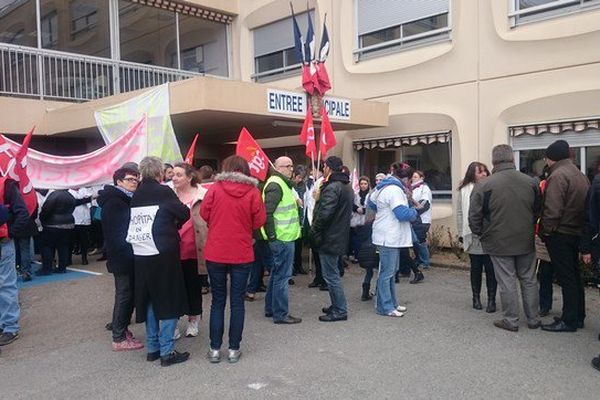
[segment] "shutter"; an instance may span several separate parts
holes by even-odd
[[[294,47],[294,39],[292,19],[293,18],[290,17],[253,29],[254,53],[254,58],[258,57],[290,48]],[[304,37],[308,27],[306,12],[296,15],[297,22]],[[316,22],[314,18],[314,10],[311,10],[310,13],[313,24],[316,28]]]
[[[597,146],[600,142],[600,130],[596,129],[590,129],[583,132],[578,132],[571,130],[563,132],[559,134],[555,134],[547,132],[536,136],[530,135],[524,135],[513,138],[513,150],[519,150],[542,149],[546,148],[555,141],[561,139],[567,141],[571,147],[582,147]]]
[[[449,0],[357,0],[358,36],[372,32],[400,25],[409,22],[432,16],[449,12]]]

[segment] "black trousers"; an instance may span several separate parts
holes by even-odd
[[[186,289],[187,297],[188,301],[189,315],[202,315],[203,307],[202,293],[203,279],[198,273],[198,269],[197,260],[193,259],[181,260],[181,265],[183,272],[184,282]]]
[[[81,257],[82,261],[87,260],[87,255],[89,248],[90,237],[90,233],[91,225],[75,225],[74,233],[73,238],[71,245],[71,253],[77,245],[81,253]]]
[[[121,342],[126,339],[126,331],[130,323],[135,303],[134,289],[135,285],[134,273],[133,270],[128,274],[114,274],[115,290],[115,297],[112,321],[112,330],[113,342]]]
[[[315,265],[315,277],[313,281],[314,282],[320,285],[325,285],[326,283],[323,277],[321,263],[319,257],[319,255],[317,251],[313,249],[312,251],[313,253],[313,257]]]
[[[488,294],[488,299],[495,299],[497,290],[497,283],[491,259],[489,255],[481,255],[469,254],[470,262],[470,274],[472,291],[473,295],[479,296],[481,291],[483,270],[485,270],[487,292]]]
[[[42,270],[49,273],[52,269],[55,253],[58,252],[58,263],[57,270],[64,271],[69,263],[71,253],[70,248],[71,238],[73,229],[61,229],[48,227],[44,227],[41,237],[42,249],[41,247],[42,261]]]
[[[540,310],[552,310],[553,284],[553,267],[552,263],[544,260],[539,260],[538,268],[539,292]]]
[[[575,327],[585,319],[585,298],[583,285],[580,272],[578,252],[580,237],[578,236],[559,233],[553,233],[545,238],[545,243],[550,256],[556,278],[562,290],[563,303],[562,320],[570,326]]]
[[[301,237],[295,241],[295,250],[294,255],[293,272],[297,272],[303,269],[302,262],[302,256],[303,238]]]

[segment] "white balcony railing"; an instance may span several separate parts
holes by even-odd
[[[0,43],[0,95],[20,96],[77,101],[88,101],[120,93],[132,91],[166,83],[203,75],[199,73],[149,65],[55,51]]]

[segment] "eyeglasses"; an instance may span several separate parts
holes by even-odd
[[[279,167],[283,168],[290,168],[290,169],[294,167],[291,163],[290,165],[285,165]]]
[[[139,183],[139,179],[138,178],[130,177],[129,178],[125,178],[122,180],[130,182],[131,183]]]

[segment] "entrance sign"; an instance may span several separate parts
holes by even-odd
[[[324,97],[323,101],[326,111],[328,115],[331,119],[346,120],[350,120],[351,114],[351,101],[348,99],[333,97]]]
[[[300,93],[271,89],[267,89],[267,106],[269,112],[274,113],[292,115],[304,116],[306,108],[306,96],[304,93]]]
[[[274,89],[267,89],[267,109],[269,113],[281,114],[295,116],[305,116],[307,107],[307,98],[305,93],[298,93],[293,91],[289,91]],[[323,103],[330,119],[339,120],[351,120],[351,100],[343,98],[324,96]]]

